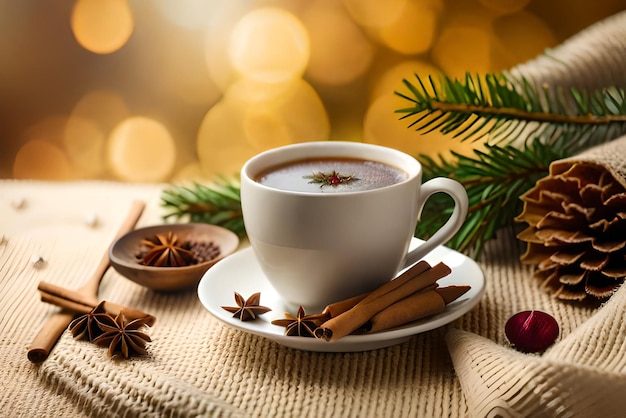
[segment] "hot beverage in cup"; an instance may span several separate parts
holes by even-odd
[[[405,266],[417,261],[437,246],[443,244],[456,233],[464,221],[467,211],[467,194],[458,182],[445,178],[436,178],[422,184],[422,169],[418,161],[409,155],[387,147],[355,142],[324,141],[293,144],[264,152],[247,161],[241,171],[241,197],[244,222],[251,246],[267,279],[287,304],[295,308],[301,305],[312,312],[330,303],[372,290],[391,279]],[[455,207],[450,219],[428,240],[412,251],[408,251],[421,210],[429,196],[437,192],[445,192],[453,198]]]
[[[266,186],[294,192],[325,193],[343,193],[368,190],[388,186],[406,180],[407,173],[395,167],[376,161],[348,158],[331,157],[327,158],[315,158],[301,160],[270,168],[266,171],[259,174],[255,180]]]

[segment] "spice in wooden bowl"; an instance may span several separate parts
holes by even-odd
[[[170,291],[192,288],[196,286],[206,271],[217,262],[235,251],[239,245],[239,239],[236,234],[222,227],[207,224],[189,223],[187,224],[166,224],[137,229],[123,236],[112,245],[109,253],[112,266],[125,277],[141,285],[154,290]]]

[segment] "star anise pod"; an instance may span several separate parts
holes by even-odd
[[[343,183],[348,183],[359,179],[351,175],[342,175],[334,170],[328,173],[318,172],[308,176],[304,176],[304,178],[310,179],[309,183],[318,183],[321,187],[329,185],[330,186],[336,186]]]
[[[75,318],[69,325],[69,329],[74,339],[80,340],[85,339],[91,342],[97,337],[103,333],[103,332],[97,324],[97,318],[101,318],[103,316],[111,316],[104,310],[104,301],[102,301],[88,313]]]
[[[300,306],[295,317],[289,313],[285,313],[286,318],[284,319],[273,320],[272,324],[285,327],[285,335],[290,336],[315,337],[314,332],[317,327],[323,322],[328,319],[326,314],[320,313],[318,314],[306,315],[304,308]]]
[[[260,301],[260,292],[255,293],[245,300],[242,295],[234,291],[235,300],[238,306],[236,307],[222,306],[222,308],[229,312],[233,313],[233,317],[245,321],[255,320],[258,316],[270,311],[272,310],[267,307],[259,305]]]
[[[125,317],[122,310],[115,318],[111,315],[103,315],[95,318],[98,327],[104,332],[92,341],[99,346],[108,346],[108,356],[112,357],[119,352],[124,358],[128,358],[134,353],[143,355],[147,354],[145,347],[146,343],[151,342],[151,338],[141,330],[147,326],[145,317],[128,321]]]
[[[161,267],[174,267],[185,266],[195,263],[194,253],[183,245],[179,243],[179,238],[171,231],[166,234],[157,234],[153,237],[144,239],[140,242],[149,250],[141,256],[141,263],[145,265]]]

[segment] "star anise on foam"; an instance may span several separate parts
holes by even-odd
[[[108,356],[111,357],[119,353],[126,359],[130,357],[133,353],[143,355],[147,354],[145,347],[147,343],[152,341],[150,337],[142,331],[147,325],[145,317],[128,321],[124,315],[123,310],[115,317],[108,315],[99,316],[95,318],[98,327],[104,332],[92,341],[92,342],[100,346],[108,347]]]
[[[170,231],[166,234],[157,234],[150,238],[145,238],[140,243],[147,248],[147,253],[140,255],[141,263],[145,265],[161,267],[176,267],[189,265],[195,263],[194,253],[180,243],[177,235]]]
[[[85,339],[91,342],[104,332],[97,326],[97,318],[101,318],[103,316],[111,316],[104,310],[104,301],[102,301],[88,313],[75,318],[69,325],[69,329],[74,339],[80,340]]]
[[[245,321],[255,320],[259,316],[272,310],[270,308],[260,305],[260,292],[255,293],[245,300],[242,295],[234,291],[235,300],[238,306],[236,307],[222,306],[222,308],[229,312],[233,313],[233,317]]]
[[[294,316],[289,313],[285,313],[286,318],[272,321],[272,324],[285,327],[285,335],[288,336],[315,337],[314,332],[317,327],[326,320],[328,319],[326,314],[318,314],[306,315],[304,308],[300,306],[297,313],[297,316]]]
[[[339,184],[350,183],[348,182],[359,180],[358,178],[352,175],[343,175],[334,170],[330,172],[326,173],[321,172],[317,172],[311,175],[304,176],[304,178],[310,179],[309,183],[315,183],[320,184],[320,187],[329,186],[338,186]]]

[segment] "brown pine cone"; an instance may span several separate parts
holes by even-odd
[[[604,165],[579,160],[558,162],[550,166],[550,175],[537,182],[535,187],[522,196],[524,209],[517,219],[530,225],[517,237],[528,244],[526,252],[521,258],[522,263],[536,265],[534,276],[541,281],[541,286],[558,298],[568,300],[583,300],[589,297],[601,300],[609,298],[626,278],[626,190],[624,178],[621,173],[606,169]]]

